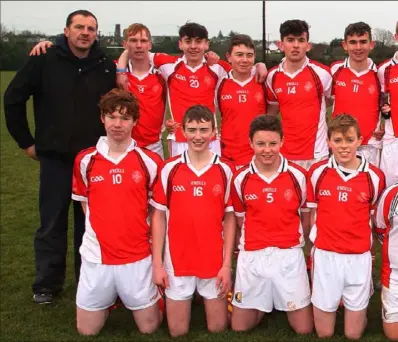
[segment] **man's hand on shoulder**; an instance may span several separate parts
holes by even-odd
[[[31,146],[25,149],[24,148],[24,153],[29,157],[37,161],[39,161],[39,160],[36,153],[35,146],[36,145],[31,145]]]
[[[267,80],[266,79],[268,72],[266,65],[263,63],[258,63],[255,65],[256,69],[255,78],[257,83],[263,83]]]
[[[42,54],[46,54],[47,50],[47,48],[49,48],[54,45],[51,41],[42,41],[35,45],[30,52],[29,56],[38,56]]]
[[[212,51],[210,51],[205,54],[205,58],[207,62],[208,65],[211,66],[217,63],[220,59],[219,55],[216,53]]]

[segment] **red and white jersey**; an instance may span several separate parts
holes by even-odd
[[[393,184],[385,190],[379,200],[374,218],[375,220],[377,235],[381,234],[383,236],[382,259],[382,266],[381,281],[384,286],[388,288],[390,287],[390,283],[394,285],[398,285],[398,184]]]
[[[209,164],[198,172],[189,161],[187,150],[181,155],[170,159],[165,162],[159,174],[150,204],[160,210],[166,211],[167,223],[167,229],[165,246],[164,265],[167,270],[173,272],[175,276],[195,276],[201,278],[211,278],[217,276],[223,262],[223,220],[225,212],[233,211],[230,193],[231,182],[233,174],[233,167],[215,154]]]
[[[158,54],[151,54],[154,66],[160,70],[167,83],[168,89],[168,96],[169,106],[172,118],[178,123],[182,123],[182,119],[187,109],[194,105],[200,104],[207,107],[215,114],[215,92],[218,82],[230,71],[231,67],[227,62],[221,60],[216,64],[209,66],[204,58],[202,63],[194,68],[187,65],[187,61],[185,56],[180,57],[157,53]],[[178,142],[187,142],[180,129],[178,129],[175,134],[170,136],[169,138]]]
[[[165,115],[167,94],[167,86],[159,70],[151,66],[147,74],[139,77],[132,74],[133,67],[130,60],[128,67],[129,73],[127,73],[129,90],[138,98],[140,116],[137,124],[132,131],[132,137],[137,143],[139,147],[144,147],[159,141],[161,137],[161,133],[165,119]]]
[[[385,180],[382,171],[367,162],[365,158],[361,158],[361,164],[357,170],[347,170],[338,165],[333,155],[327,160],[316,163],[310,168],[307,183],[307,207],[316,209],[316,222],[312,232],[316,231],[314,245],[318,248],[344,254],[360,254],[370,250],[372,242],[371,228],[369,223],[371,210],[385,187]]]
[[[261,114],[266,114],[266,84],[256,83],[254,75],[244,82],[238,81],[234,79],[231,71],[228,75],[223,78],[217,90],[216,98],[222,121],[221,128],[221,146],[222,156],[232,162],[237,166],[246,165],[250,163],[253,155],[253,151],[249,143],[249,130],[251,121],[257,116]]]
[[[151,254],[149,238],[149,227],[147,223],[149,194],[154,184],[161,159],[156,153],[138,147],[133,139],[125,153],[116,160],[108,156],[109,148],[106,137],[101,137],[96,146],[82,151],[76,156],[73,173],[73,179],[72,200],[87,202],[85,225],[85,231],[80,249],[81,255],[90,262],[112,265],[132,263],[143,259]]]
[[[377,69],[375,63],[370,59],[368,59],[368,69],[359,73],[351,68],[349,58],[347,58],[343,61],[339,61],[332,64],[331,71],[333,79],[332,88],[332,96],[334,99],[332,118],[339,114],[346,113],[351,115],[357,119],[363,139],[362,144],[365,145],[369,144],[374,145],[380,144],[372,137],[373,131],[377,130],[380,123],[380,98],[381,94],[380,87],[380,83],[377,77]]]
[[[289,162],[281,155],[281,163],[278,170],[271,178],[267,178],[260,173],[256,167],[253,159],[249,165],[239,169],[234,178],[231,192],[235,215],[244,218],[243,223],[239,249],[248,251],[259,250],[268,247],[288,248],[304,246],[303,230],[300,219],[300,208],[306,203],[306,171],[296,164]]]
[[[385,134],[382,140],[387,141],[398,137],[398,52],[396,52],[393,58],[386,61],[379,66],[378,73],[378,77],[381,87],[382,93],[388,94],[390,102],[391,112],[391,118],[385,121]]]
[[[285,57],[280,64],[269,71],[267,78],[267,85],[269,89],[267,93],[269,104],[279,104],[284,132],[284,144],[281,149],[281,153],[289,160],[303,160],[318,159],[328,155],[328,149],[326,141],[327,134],[326,115],[326,106],[325,97],[330,97],[332,78],[328,67],[307,58],[302,68],[293,74],[287,73],[283,67]]]

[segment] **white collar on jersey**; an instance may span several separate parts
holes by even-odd
[[[286,158],[281,154],[279,154],[281,158],[280,164],[278,170],[269,178],[266,177],[261,174],[256,166],[254,162],[255,160],[255,156],[253,156],[252,160],[249,165],[251,174],[256,174],[263,180],[269,184],[277,177],[280,173],[285,172],[288,170],[288,162]]]
[[[96,150],[105,158],[115,164],[117,164],[121,162],[128,153],[134,150],[137,146],[135,140],[131,138],[131,140],[130,144],[127,148],[126,150],[119,158],[115,159],[109,156],[109,149],[108,138],[105,136],[101,136],[98,141],[96,146]]]
[[[283,67],[286,60],[286,57],[282,58],[282,59],[279,65],[278,66],[278,71],[283,73],[293,78],[298,74],[306,67],[307,67],[309,63],[309,59],[306,55],[305,60],[305,61],[301,68],[296,71],[295,73],[291,74],[284,70],[284,67]]]
[[[211,168],[212,165],[220,163],[219,162],[219,156],[216,154],[212,152],[213,153],[213,157],[211,158],[209,162],[205,167],[200,170],[197,170],[192,164],[189,158],[187,150],[185,150],[181,155],[180,161],[183,163],[187,164],[188,168],[193,172],[199,177],[202,175]]]
[[[206,62],[205,56],[204,58],[203,56],[202,62],[197,66],[193,68],[188,65],[187,63],[188,63],[187,59],[185,55],[183,55],[181,59],[185,64],[188,69],[193,72],[195,72],[201,68]]]
[[[148,71],[144,74],[140,76],[135,75],[133,72],[133,66],[131,58],[128,63],[128,71],[134,76],[141,81],[142,80],[148,76],[149,74],[153,74],[155,70],[154,66],[151,62],[150,64],[150,67]]]
[[[359,172],[368,172],[369,170],[369,164],[366,159],[361,156],[361,155],[357,153],[357,157],[360,157],[361,161],[361,162],[357,170],[348,170],[349,174],[347,175],[343,174],[344,168],[340,165],[338,164],[333,154],[329,159],[328,163],[328,167],[331,168],[336,169],[336,172],[340,175],[343,180],[347,181],[353,178],[359,174]]]
[[[398,51],[397,51],[392,58],[392,62],[395,64],[398,64]]]
[[[350,59],[347,57],[344,62],[344,66],[345,68],[349,68],[352,72],[358,76],[358,77],[365,74],[369,71],[372,71],[377,72],[377,67],[375,63],[374,63],[372,59],[368,58],[368,69],[358,73],[359,72],[357,72],[351,68]]]
[[[252,81],[253,78],[255,74],[256,70],[254,66],[253,66],[250,77],[246,80],[242,82],[238,80],[233,77],[233,70],[229,71],[226,77],[232,80],[236,83],[243,87]]]

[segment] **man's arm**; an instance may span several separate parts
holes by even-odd
[[[32,158],[36,158],[34,146],[35,141],[30,131],[27,116],[26,103],[30,97],[37,92],[40,83],[41,73],[41,63],[42,57],[30,57],[27,62],[17,73],[7,88],[4,95],[4,108],[6,124],[9,132],[20,148],[24,149],[27,154]]]
[[[279,104],[269,104],[268,102],[267,107],[267,114],[270,115],[277,116],[279,112],[280,108],[279,109]]]

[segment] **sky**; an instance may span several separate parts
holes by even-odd
[[[210,37],[217,36],[220,29],[225,36],[232,30],[236,32],[248,34],[255,39],[262,39],[262,1],[1,1],[1,23],[5,25],[7,29],[39,31],[49,35],[63,32],[67,15],[77,9],[85,9],[91,11],[98,18],[100,34],[114,33],[116,23],[121,24],[122,30],[135,22],[140,22],[148,26],[153,36],[162,35],[177,35],[178,27],[189,21],[194,21],[206,26]],[[383,28],[393,32],[398,18],[398,1],[267,1],[266,2],[266,33],[269,40],[279,40],[279,25],[284,21],[290,19],[297,19],[306,20],[310,26],[310,40],[314,42],[329,42],[335,38],[342,38],[346,26],[351,23],[359,21],[367,22],[372,28]]]

